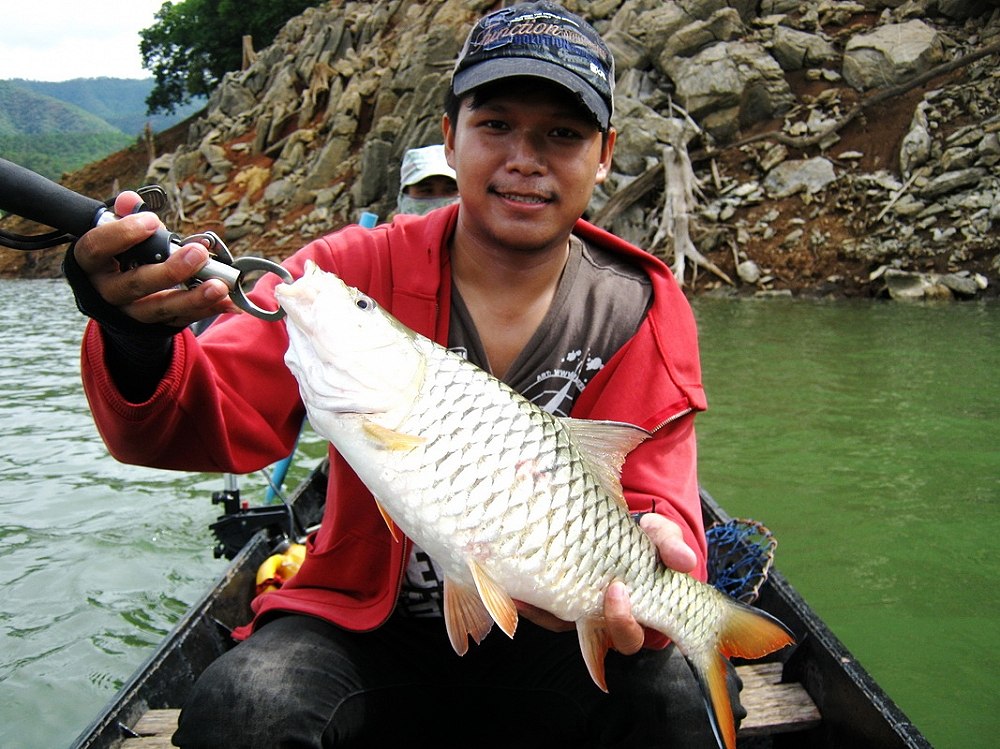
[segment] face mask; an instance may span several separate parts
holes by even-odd
[[[406,214],[423,215],[432,210],[452,204],[458,200],[458,196],[429,198],[418,198],[409,196],[404,194],[399,196],[398,201],[397,213],[402,214]]]

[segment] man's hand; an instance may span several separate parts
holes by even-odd
[[[657,549],[661,560],[668,568],[681,572],[688,573],[694,570],[698,561],[695,553],[684,540],[682,531],[679,525],[663,516],[655,513],[650,512],[642,515],[639,521],[640,528],[646,532],[653,542]]]
[[[633,654],[642,648],[645,635],[643,627],[633,618],[627,590],[624,583],[615,580],[606,591],[604,610],[608,631],[614,649],[626,655]],[[693,550],[685,543],[680,526],[659,514],[647,513],[640,518],[639,525],[650,537],[657,549],[661,560],[667,567],[682,572],[691,572],[697,564],[697,558]]]
[[[122,272],[115,257],[154,234],[162,224],[152,212],[130,213],[141,199],[135,192],[124,192],[116,199],[115,212],[124,218],[113,222],[104,223],[83,235],[73,248],[76,262],[87,275],[94,288],[104,300],[140,322],[173,325],[180,328],[197,320],[221,313],[239,311],[228,298],[229,290],[221,280],[211,279],[189,290],[176,287],[192,277],[209,259],[208,249],[198,243],[187,244],[162,263],[141,266]]]
[[[621,581],[615,581],[607,589],[604,604],[604,614],[613,649],[627,655],[635,653],[642,647],[645,635],[644,629],[633,617],[626,587]],[[697,566],[697,558],[694,552],[684,541],[680,526],[663,516],[653,513],[647,513],[640,518],[639,525],[650,537],[657,549],[660,557],[665,565],[680,572],[690,572]],[[574,628],[575,623],[564,621],[545,611],[521,602],[517,602],[519,614],[538,625],[554,631],[566,631]]]

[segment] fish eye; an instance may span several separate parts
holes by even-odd
[[[367,311],[373,309],[377,306],[373,300],[365,296],[359,296],[355,301],[357,308],[363,311]]]

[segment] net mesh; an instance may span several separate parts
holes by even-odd
[[[758,522],[747,519],[733,519],[725,523],[716,523],[705,531],[708,542],[708,567],[709,581],[717,588],[738,601],[748,604],[756,600],[761,587],[766,580],[772,565],[777,542],[770,530]]]

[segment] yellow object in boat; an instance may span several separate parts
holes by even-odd
[[[260,594],[278,589],[286,582],[297,573],[305,557],[306,549],[303,544],[291,544],[286,551],[272,555],[263,562],[258,569],[256,577],[256,594]]]

